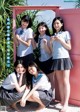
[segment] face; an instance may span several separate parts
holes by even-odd
[[[44,35],[46,31],[46,27],[44,26],[39,26],[38,30],[40,34],[40,35]]]
[[[38,72],[37,71],[36,67],[32,66],[30,67],[28,67],[28,71],[30,74],[34,75]]]
[[[28,27],[29,23],[30,22],[26,22],[22,21],[21,24],[23,29]]]
[[[25,72],[27,70],[20,64],[18,64],[16,68],[15,68],[17,73],[20,74]]]
[[[56,20],[53,25],[54,29],[55,28],[57,32],[60,31],[60,30],[63,25],[59,20]]]

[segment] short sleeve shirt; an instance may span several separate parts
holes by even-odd
[[[55,42],[54,40],[52,45],[53,47],[52,55],[53,59],[58,59],[65,58],[69,58],[69,53],[67,49],[63,47],[63,45],[59,42],[55,40]],[[70,35],[68,31],[63,31],[65,32],[60,32],[54,35],[53,37],[53,39],[55,35],[62,39],[63,42],[66,42],[71,39]]]
[[[31,44],[29,47],[20,42],[18,47],[17,48],[17,56],[22,57],[27,55],[33,53],[33,48]],[[21,35],[20,32],[22,29],[23,28],[19,28],[16,30],[16,34],[19,34],[20,38],[26,42],[28,40],[32,38],[33,38],[33,30],[31,28],[25,29],[23,29],[23,33]]]
[[[9,74],[5,80],[3,81],[2,86],[4,88],[8,90],[14,89],[15,87],[16,82],[17,84],[17,77],[14,71],[13,73]]]
[[[42,90],[50,90],[51,89],[51,85],[49,81],[48,80],[47,76],[44,74],[40,74],[43,76],[39,79],[41,80],[39,80],[34,83],[33,81],[33,87],[34,87],[38,84],[39,84],[39,88],[37,89]],[[38,75],[39,75],[39,74],[38,73]],[[34,76],[33,75],[33,77],[34,77]],[[36,78],[36,80],[37,80],[37,79]]]
[[[43,39],[46,39],[48,43],[49,46],[50,36],[46,35],[43,36],[39,36],[39,38],[43,38],[41,40],[41,44],[40,47],[41,45],[40,51],[41,49],[41,55],[39,59],[41,62],[46,61],[52,57],[52,55],[46,52],[44,48],[44,46]]]

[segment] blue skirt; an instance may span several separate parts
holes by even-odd
[[[73,66],[73,65],[70,58],[62,58],[60,59],[53,59],[53,63],[51,69],[51,70],[55,70],[53,71],[58,70],[68,70],[72,68]]]

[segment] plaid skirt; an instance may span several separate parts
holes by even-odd
[[[3,105],[9,106],[18,101],[22,98],[24,92],[22,92],[20,93],[15,90],[16,89],[11,90],[7,90],[2,87],[0,87],[0,101],[1,101]]]
[[[51,70],[55,70],[53,71],[58,70],[68,70],[72,68],[73,66],[73,65],[70,58],[63,58],[61,59],[53,59],[53,63],[51,69]]]

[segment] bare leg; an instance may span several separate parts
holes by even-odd
[[[37,97],[34,95],[32,95],[32,99],[38,103],[39,103],[39,106],[37,110],[35,111],[37,112],[42,109],[46,107],[45,106],[42,102],[39,97]]]
[[[10,106],[18,112],[20,112],[20,111],[17,107],[15,102],[13,105]]]
[[[39,108],[35,111],[37,112],[41,109],[45,108],[45,106],[42,102],[39,97],[39,95],[37,91],[35,91],[32,96],[29,96],[31,97],[27,100],[30,101],[39,103]],[[20,105],[24,107],[26,103],[26,97],[24,100],[20,102]]]
[[[48,74],[47,75],[47,76],[49,80],[51,83],[52,90],[54,90],[55,86],[55,72],[52,73]]]
[[[56,71],[56,75],[58,83],[60,95],[61,100],[61,104],[64,105],[64,91],[63,87],[64,89],[63,80],[63,72],[61,71]]]
[[[45,108],[45,106],[41,101],[40,99],[32,96],[28,99],[28,101],[35,102],[39,103],[39,106],[35,112],[40,112],[38,111]]]
[[[14,109],[18,112],[22,112],[17,108],[16,104],[19,102],[20,102],[20,100],[16,102],[10,106],[10,107]]]
[[[68,108],[68,104],[70,93],[70,87],[69,78],[70,70],[65,70],[64,72],[63,70],[63,75],[64,87],[64,97],[65,95],[64,100],[64,104],[62,109],[61,112],[66,112]]]

